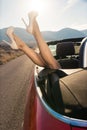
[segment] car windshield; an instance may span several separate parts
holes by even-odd
[[[49,45],[49,47],[54,57],[55,55],[56,57],[56,45]]]

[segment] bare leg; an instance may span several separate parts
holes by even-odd
[[[40,50],[41,55],[42,57],[49,67],[50,68],[54,69],[58,69],[61,68],[60,65],[53,56],[48,46],[44,40],[39,29],[38,23],[37,23],[36,19],[36,15],[34,15],[34,12],[30,12],[32,13],[29,13],[29,20],[33,23],[30,25],[29,23],[29,25],[28,27],[26,23],[26,28],[29,33],[32,32],[32,34],[33,34],[38,44],[38,46]],[[30,30],[30,26],[31,26],[32,26],[32,31]]]
[[[32,49],[27,46],[17,35],[13,34],[14,39],[16,43],[18,46],[18,48],[22,50],[34,63],[40,66],[46,67],[47,66],[45,62],[44,61],[41,56]]]
[[[37,23],[35,19],[34,23],[33,27],[34,25],[34,30],[33,34],[38,44],[40,51],[41,55],[50,68],[55,69],[59,69],[60,67],[60,66],[56,60],[53,56],[48,46],[44,40],[41,34]]]
[[[7,29],[7,36],[10,38],[11,42],[12,43],[8,43],[6,40],[5,43],[7,44],[13,49],[19,49],[23,51],[34,63],[40,66],[46,67],[47,66],[45,62],[44,61],[41,56],[32,49],[27,46],[18,36],[14,34],[14,29],[11,27]]]

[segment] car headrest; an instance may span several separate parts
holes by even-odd
[[[66,42],[62,43],[58,43],[56,49],[56,54],[59,58],[63,58],[69,55],[74,55],[75,53],[75,51],[74,46],[72,42]]]

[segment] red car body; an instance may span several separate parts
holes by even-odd
[[[23,130],[87,130],[87,101],[85,101],[85,103],[80,104],[86,107],[82,110],[85,110],[85,118],[80,116],[80,117],[75,115],[75,116],[76,117],[72,116],[71,117],[63,113],[63,115],[61,112],[57,112],[44,98],[44,95],[43,95],[40,87],[39,86],[38,75],[41,71],[42,73],[39,76],[39,78],[43,78],[43,74],[42,69],[43,71],[43,68],[35,67],[35,71],[32,76],[29,88],[29,92],[28,92],[26,104],[24,118],[24,123]],[[74,74],[75,79],[78,75],[79,78],[77,78],[78,84],[80,83],[80,78],[82,79],[82,83],[84,83],[83,87],[83,89],[85,85],[86,86],[87,86],[86,75],[87,77],[87,68],[83,69],[82,67],[81,71],[77,72],[76,72],[73,74],[71,74],[71,78],[69,75],[69,81]],[[68,85],[69,82],[69,85],[73,83],[68,81],[67,80],[67,75],[65,79],[65,77],[61,79],[60,79],[62,84],[63,81],[66,86],[66,80]],[[85,94],[85,98],[86,97],[87,87],[86,87],[85,91],[86,91],[83,95]],[[47,71],[45,74],[45,78],[47,73],[48,75],[48,73]],[[41,85],[42,83],[44,81],[41,81]],[[80,113],[76,114],[79,115],[80,115]],[[77,84],[78,88],[79,88],[79,84],[78,86]],[[80,97],[83,98],[84,100],[84,97]],[[80,99],[77,100],[80,101]],[[77,111],[79,109],[78,107]],[[42,77],[40,77],[41,76],[42,74]],[[76,80],[71,80],[74,81]],[[77,95],[78,97],[78,92]],[[85,77],[83,77],[84,75]],[[66,102],[66,99],[65,100]]]

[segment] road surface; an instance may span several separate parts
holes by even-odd
[[[34,65],[31,61],[27,56],[23,55],[5,64],[0,66],[0,130],[20,130],[22,122],[23,122],[24,109],[26,96],[29,85],[29,81],[34,67]]]

